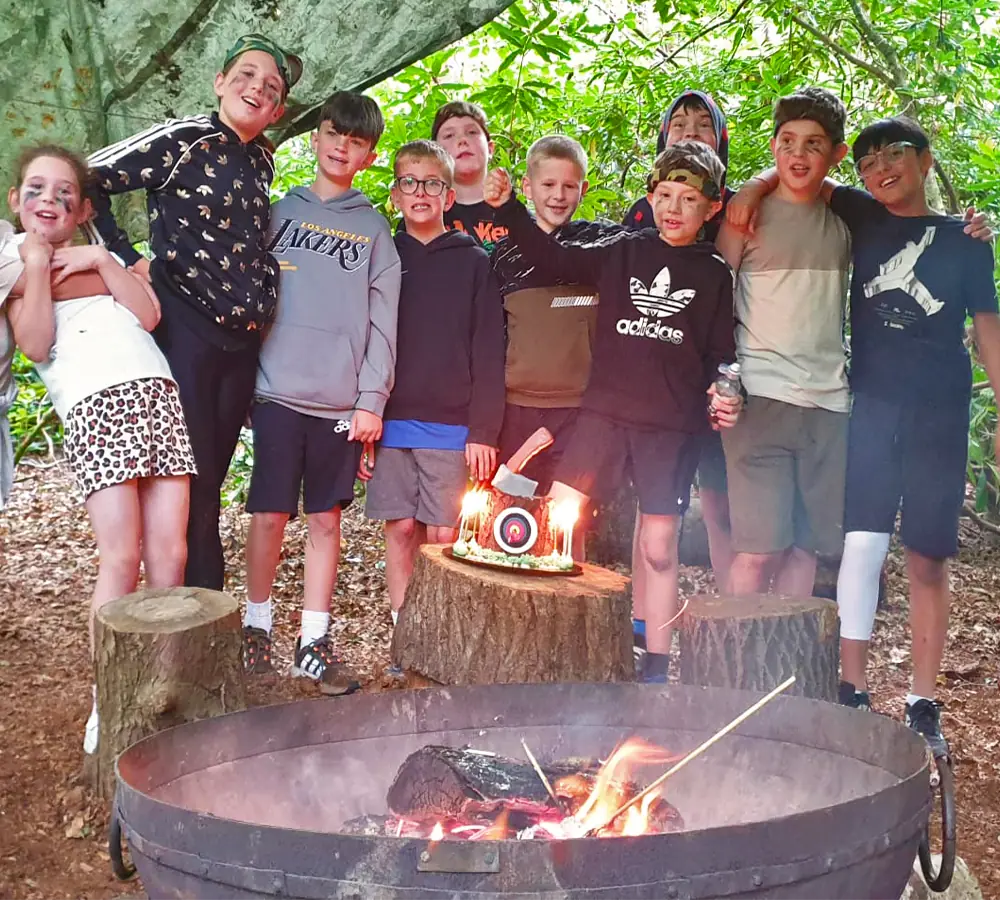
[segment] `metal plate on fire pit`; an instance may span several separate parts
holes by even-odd
[[[437,873],[448,873],[483,874],[496,873],[500,871],[499,847],[490,844],[462,841],[441,841],[430,845],[419,855],[417,868],[418,872]]]
[[[563,570],[554,570],[523,567],[490,562],[457,555],[453,551],[451,547],[445,547],[442,554],[450,559],[474,565],[509,573],[538,576],[578,576],[583,574],[583,568],[578,564],[574,564],[571,569]]]

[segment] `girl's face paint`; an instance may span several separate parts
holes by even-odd
[[[11,206],[17,214],[25,231],[36,233],[44,237],[55,246],[65,245],[71,242],[76,229],[82,221],[80,213],[84,204],[81,197],[81,190],[74,168],[67,162],[57,157],[44,156],[33,160],[26,169],[21,187],[11,195]]]

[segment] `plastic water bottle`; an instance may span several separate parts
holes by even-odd
[[[714,383],[717,397],[735,398],[741,396],[741,368],[738,362],[729,364],[723,363],[718,366],[718,375]],[[717,422],[717,410],[715,404],[715,398],[709,403],[709,416],[712,423]]]

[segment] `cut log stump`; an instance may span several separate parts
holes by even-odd
[[[680,670],[682,683],[755,691],[769,691],[794,674],[797,680],[789,692],[836,703],[839,683],[839,621],[836,604],[820,598],[794,598],[771,595],[750,595],[733,597],[701,596],[693,597],[684,617],[680,634]]]
[[[224,593],[198,588],[180,588],[138,591],[107,604],[99,610],[95,623],[95,662],[99,724],[99,750],[84,768],[96,788],[106,800],[114,795],[114,760],[129,744],[171,726],[246,708],[246,699],[241,653],[241,623],[237,601]]]
[[[625,576],[585,563],[582,576],[522,575],[483,567],[444,557],[442,544],[421,546],[392,641],[392,659],[397,665],[443,684],[473,684],[571,681],[629,681],[634,675],[630,607]]]

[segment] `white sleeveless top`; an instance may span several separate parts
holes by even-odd
[[[110,294],[55,302],[55,339],[47,362],[36,364],[36,369],[46,387],[58,415],[64,420],[72,408],[84,399],[110,387],[138,379],[159,378],[173,380],[168,363],[151,336],[131,311],[116,302]],[[17,235],[12,252],[18,254],[17,247],[27,235]],[[0,254],[10,252],[5,244]]]

